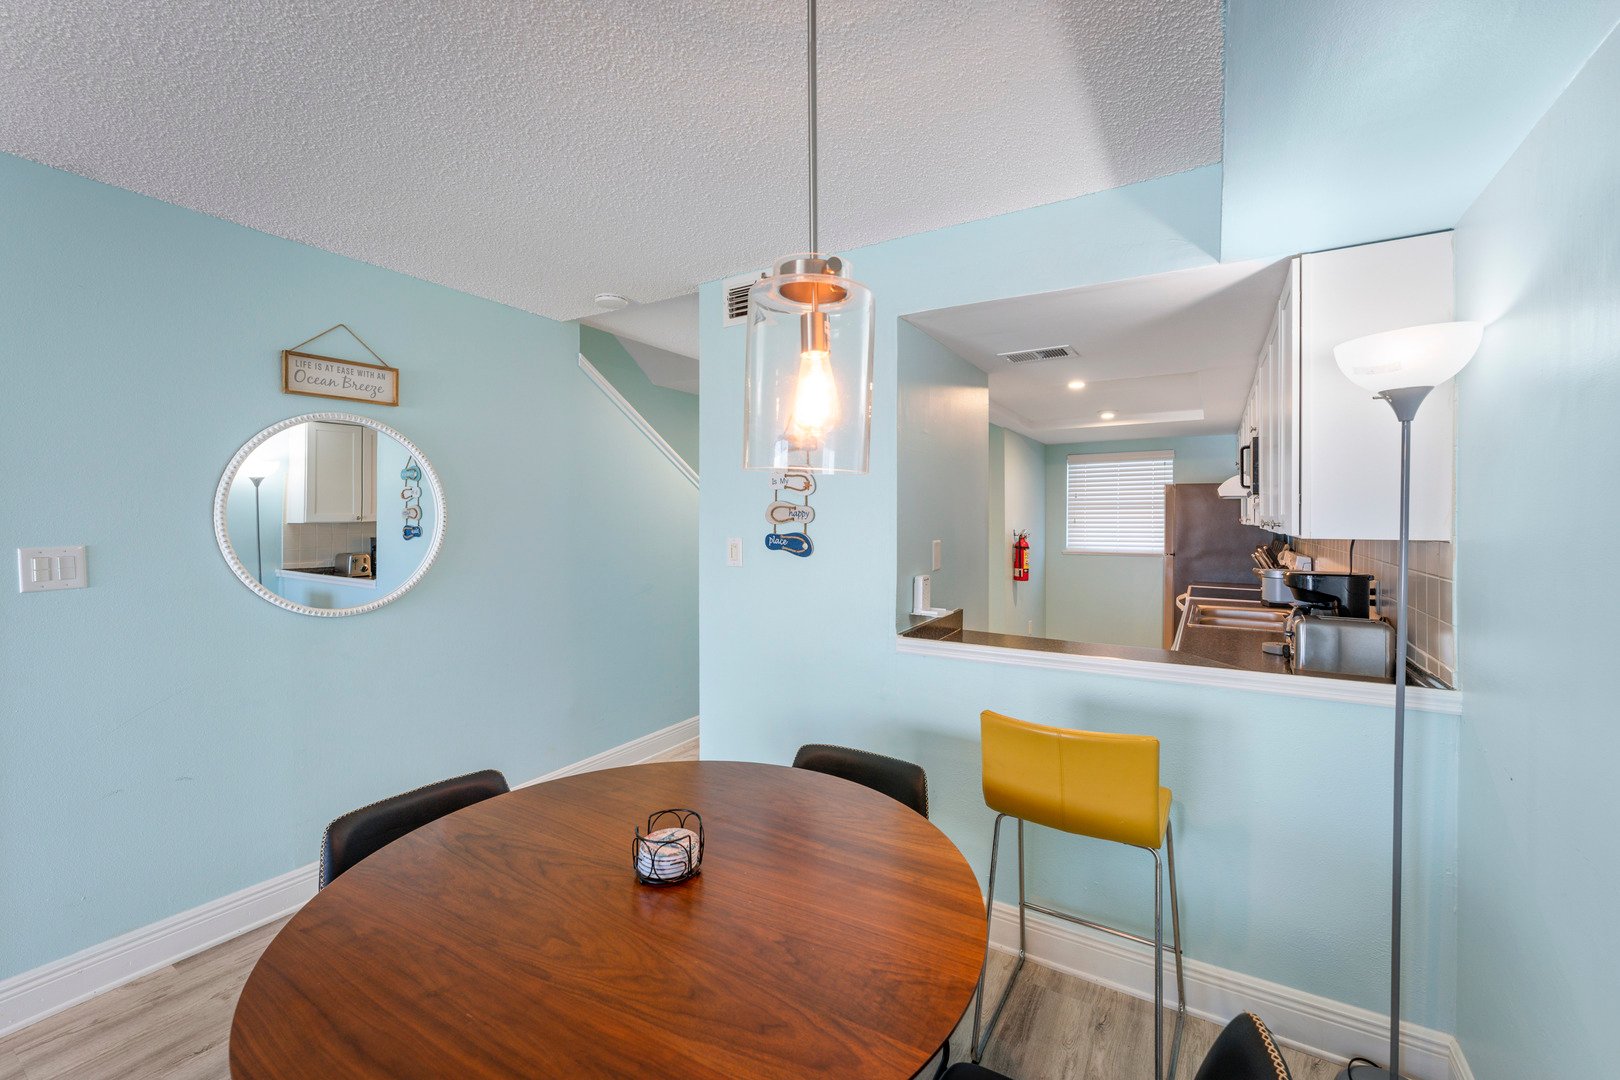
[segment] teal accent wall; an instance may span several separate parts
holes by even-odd
[[[438,532],[440,517],[431,486],[425,482],[419,483],[422,536],[409,539],[404,538],[402,510],[406,503],[400,496],[405,482],[400,474],[412,457],[406,448],[385,434],[379,433],[377,441],[377,555],[376,578],[379,596],[386,595],[405,581],[417,569]],[[436,455],[424,448],[428,460],[437,469]]]
[[[984,874],[993,815],[982,805],[977,714],[986,707],[1049,723],[1155,735],[1163,740],[1163,781],[1173,789],[1187,952],[1194,958],[1371,1009],[1386,1008],[1390,711],[1382,708],[898,653],[894,627],[901,467],[897,368],[904,314],[1205,265],[1214,260],[1219,232],[1220,169],[1209,167],[1026,211],[901,239],[847,253],[878,304],[871,474],[827,477],[817,490],[816,554],[807,560],[753,553],[742,568],[725,566],[725,539],[755,526],[769,493],[763,475],[741,471],[743,331],[720,325],[718,281],[704,286],[701,303],[703,488],[699,533],[701,695],[705,757],[787,762],[801,743],[827,740],[917,760],[929,772],[932,818]],[[1448,1031],[1453,1023],[1456,718],[1414,714],[1410,727],[1407,1017]],[[1143,853],[1034,828],[1029,836],[1031,895],[1150,930],[1150,864]],[[791,693],[768,672],[794,671]]]
[[[1467,715],[1461,731],[1458,1038],[1478,1077],[1608,1076],[1615,1073],[1613,1046],[1603,1036],[1614,1015],[1620,947],[1614,912],[1620,879],[1611,832],[1614,775],[1620,744],[1612,679],[1620,628],[1605,597],[1609,543],[1620,529],[1612,476],[1620,451],[1620,143],[1616,141],[1615,106],[1620,100],[1620,36],[1608,40],[1464,216],[1455,231],[1459,316],[1488,324],[1480,352],[1458,379],[1458,509],[1457,620],[1460,651],[1468,663]],[[1596,577],[1547,571],[1545,536],[1560,524],[1582,540],[1586,558],[1604,566]],[[1535,602],[1525,604],[1521,586],[1533,581]]]
[[[1228,0],[1225,6],[1224,178],[1223,258],[1230,261],[1285,255],[1451,228],[1620,17],[1620,0],[1477,0],[1467,3],[1391,3],[1385,0],[1303,3],[1293,0]]]
[[[1067,457],[1072,454],[1105,454],[1167,449],[1174,453],[1173,477],[1176,483],[1221,483],[1235,472],[1236,433],[1216,435],[1045,446],[1048,562],[1046,605],[1048,636],[1065,640],[1158,648],[1163,646],[1164,558],[1155,556],[1064,553],[1067,512]],[[1233,502],[1233,519],[1240,512]]]
[[[963,608],[965,625],[981,627],[988,623],[987,576],[987,537],[982,514],[989,498],[988,376],[907,322],[898,326],[899,404],[898,452],[905,481],[898,491],[898,534],[897,613],[912,611],[914,574],[931,573],[934,608]],[[932,571],[932,540],[942,540],[941,570]],[[837,483],[836,477],[818,481],[818,514],[821,488]]]
[[[14,158],[0,155],[0,323],[8,384],[0,400],[0,458],[7,472],[0,546],[86,543],[89,589],[26,595],[0,588],[0,867],[0,977],[9,976],[314,861],[323,826],[338,813],[430,780],[493,765],[518,783],[696,714],[696,493],[577,367],[577,329]],[[442,474],[450,513],[444,553],[417,590],[366,616],[318,619],[284,612],[250,593],[227,569],[212,535],[210,507],[221,472],[241,443],[274,421],[323,407],[378,417],[418,442]],[[342,320],[403,371],[400,408],[281,395],[278,351]]]
[[[1046,637],[1046,589],[1049,564],[1046,530],[1046,466],[1044,445],[1015,432],[992,424],[989,429],[990,479],[988,518],[990,611],[988,629],[993,632]],[[1030,581],[1014,582],[1011,567],[1013,532],[1026,529],[1030,545]]]
[[[699,468],[698,400],[696,395],[659,386],[652,382],[616,336],[590,326],[579,325],[580,351],[694,470]]]

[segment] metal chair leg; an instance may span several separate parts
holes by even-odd
[[[995,899],[995,883],[999,851],[999,831],[1006,814],[998,814],[993,827],[992,853],[986,901],[987,945],[975,1000],[974,1021],[970,1047],[970,1056],[973,1063],[979,1063],[1026,959],[1027,953],[1027,939],[1023,831],[1024,820],[1017,819],[1018,876],[1019,888],[1019,948],[1017,961],[983,1031],[982,1040],[980,1035],[989,953],[989,932]]]
[[[1159,853],[1152,850],[1154,865],[1154,1031],[1155,1056],[1154,1075],[1156,1080],[1164,1080],[1163,1061],[1163,974],[1162,903],[1163,880],[1162,865]]]
[[[1178,1065],[1186,1011],[1186,998],[1184,980],[1182,943],[1179,921],[1179,897],[1176,878],[1173,836],[1173,826],[1167,822],[1166,831],[1166,847],[1169,881],[1176,983],[1178,999],[1178,1013],[1175,1025],[1167,1080],[1173,1080]]]

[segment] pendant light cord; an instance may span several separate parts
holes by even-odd
[[[817,181],[818,162],[817,157],[817,73],[816,0],[807,0],[807,66],[808,110],[808,203],[809,251],[813,253],[819,252],[817,214],[818,204]]]

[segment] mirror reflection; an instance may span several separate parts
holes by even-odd
[[[438,544],[440,514],[430,467],[400,440],[356,417],[328,414],[319,419],[303,419],[261,438],[230,476],[223,504],[226,554],[236,571],[289,605],[333,612],[363,607],[394,598],[431,558]]]
[[[1438,234],[1266,262],[1225,264],[908,315],[899,327],[900,431],[898,611],[900,632],[979,644],[1286,674],[1394,681],[1400,430],[1389,408],[1341,375],[1332,347],[1363,334],[1451,318],[1450,237]],[[1457,686],[1452,607],[1452,396],[1445,383],[1413,422],[1410,673],[1416,685]]]

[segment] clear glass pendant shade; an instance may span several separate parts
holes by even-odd
[[[780,261],[776,274],[757,281],[750,290],[746,368],[744,468],[765,470],[800,469],[821,473],[867,473],[869,464],[874,306],[870,289],[842,275],[839,259],[805,253]]]
[[[1483,326],[1477,322],[1451,322],[1416,326],[1374,334],[1342,343],[1334,347],[1335,359],[1343,374],[1358,386],[1375,394],[1397,389],[1437,386],[1456,375],[1472,359],[1482,340]]]

